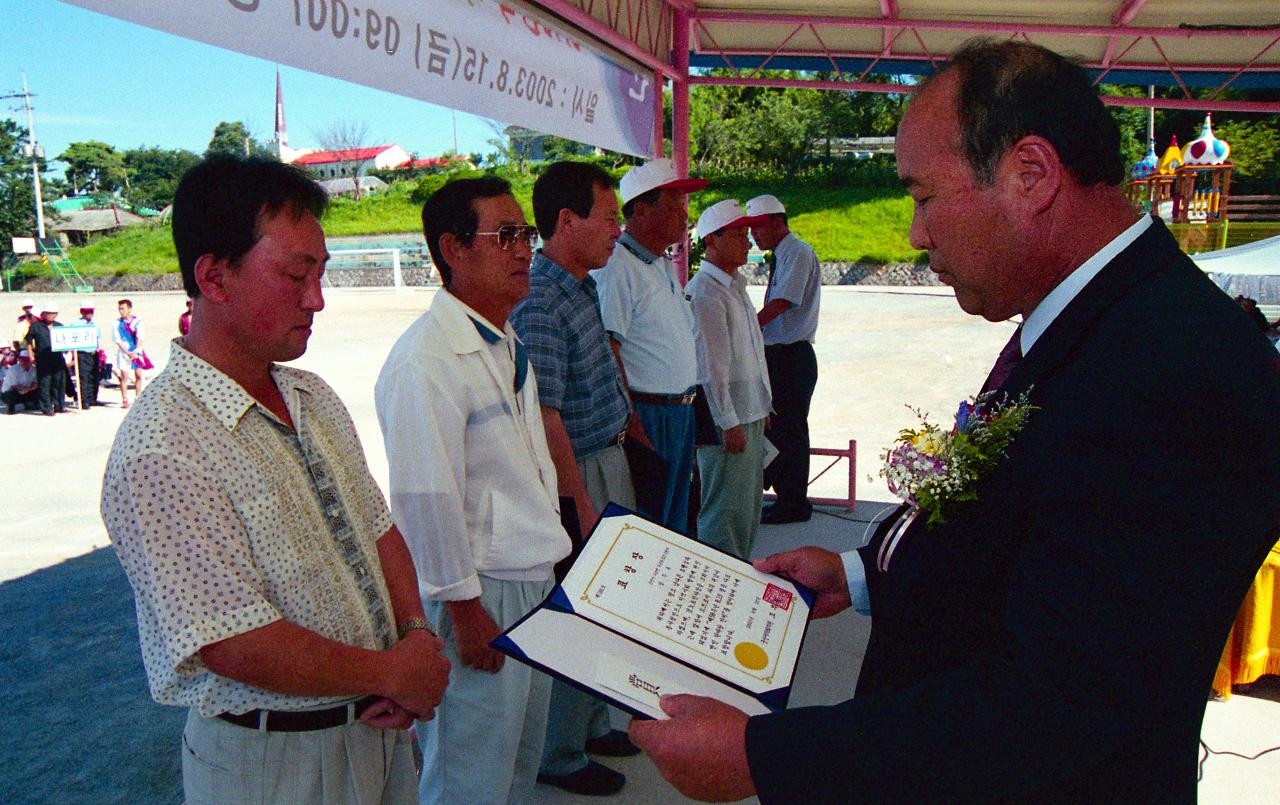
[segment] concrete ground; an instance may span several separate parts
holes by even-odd
[[[13,481],[7,515],[0,525],[0,618],[7,636],[0,644],[0,688],[16,693],[18,717],[0,741],[0,777],[10,782],[25,778],[30,801],[180,801],[180,784],[176,777],[178,711],[151,704],[146,692],[127,587],[110,551],[97,510],[101,474],[115,429],[123,417],[118,390],[107,388],[99,396],[110,405],[51,418],[30,414],[0,415],[0,443],[6,444]],[[906,406],[918,407],[938,422],[948,421],[958,400],[976,391],[1014,325],[988,323],[962,314],[947,289],[825,287],[817,350],[820,375],[811,418],[814,446],[840,448],[857,439],[857,509],[853,514],[829,509],[806,524],[762,528],[757,553],[761,555],[807,543],[845,550],[860,543],[867,520],[890,498],[877,474],[880,450],[916,418]],[[308,353],[295,363],[330,381],[352,412],[373,474],[386,488],[387,466],[373,403],[373,382],[394,340],[429,304],[434,290],[331,290],[327,308],[317,319]],[[832,703],[851,695],[870,624],[846,613],[813,624],[797,672],[792,704]],[[1226,702],[1208,704],[1202,736],[1213,749],[1251,754],[1280,743],[1280,685],[1263,684]],[[1280,751],[1251,762],[1226,755],[1207,760],[1199,798],[1206,803],[1274,802],[1280,787]],[[145,321],[148,353],[162,369],[183,303],[182,294],[135,294],[135,312]],[[663,803],[681,800],[643,757],[611,762],[631,780],[617,801]],[[815,495],[844,497],[849,472],[841,462],[815,484]],[[114,320],[115,299],[93,296],[106,330]],[[539,785],[535,802],[560,803],[579,799]],[[61,309],[73,312],[87,297],[57,296]],[[16,317],[19,297],[0,294],[0,313],[8,306]],[[51,724],[66,730],[68,740],[48,741]],[[85,641],[95,641],[91,658],[85,658]],[[758,306],[763,289],[750,289]]]

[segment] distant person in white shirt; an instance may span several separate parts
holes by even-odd
[[[749,248],[748,227],[753,223],[736,200],[728,199],[706,208],[698,219],[696,234],[707,246],[699,271],[686,287],[694,312],[699,382],[706,391],[708,406],[723,444],[698,447],[698,460],[701,482],[701,508],[697,521],[699,540],[744,559],[749,559],[758,530],[761,511],[763,468],[763,426],[771,408],[771,393],[762,337],[754,308],[746,293],[746,280],[737,269],[746,262]]]
[[[19,350],[17,363],[7,367],[3,380],[0,384],[0,397],[6,405],[8,414],[16,414],[16,406],[20,404],[27,410],[33,410],[38,403],[36,371],[28,350]]]
[[[538,230],[528,224],[505,179],[487,178],[450,181],[427,201],[422,216],[426,241],[444,284],[427,311],[397,340],[378,378],[374,396],[390,467],[390,505],[414,559],[427,617],[437,624],[454,672],[435,720],[416,727],[423,757],[420,790],[421,803],[496,803],[524,801],[532,794],[544,743],[552,679],[526,665],[508,661],[488,643],[539,604],[553,588],[553,565],[570,552],[570,538],[561,524],[556,470],[547,446],[535,375],[507,315],[529,292],[529,269]]]
[[[773,488],[778,499],[764,510],[762,521],[765,525],[809,521],[813,508],[807,497],[810,456],[808,414],[818,375],[814,344],[818,323],[822,279],[820,265],[813,249],[790,231],[785,206],[774,196],[765,194],[747,201],[747,214],[762,217],[750,230],[758,248],[773,252],[774,262],[770,270],[764,305],[756,316],[763,333],[766,360],[773,392],[774,415],[770,418],[767,434],[780,453],[765,471],[765,486]]]
[[[670,159],[659,159],[631,168],[620,181],[620,197],[626,226],[606,267],[590,272],[597,284],[603,323],[620,364],[642,431],[667,465],[666,489],[661,509],[642,512],[676,532],[687,533],[689,523],[688,507],[694,463],[695,420],[693,407],[697,367],[692,312],[672,260],[664,254],[671,245],[687,241],[687,193],[707,187],[707,180],[679,177]]]

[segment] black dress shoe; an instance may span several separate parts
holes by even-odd
[[[587,740],[585,744],[585,749],[587,753],[608,757],[628,757],[640,754],[641,750],[630,741],[626,732],[612,728],[608,733],[600,737]]]
[[[538,772],[537,782],[556,786],[567,791],[584,796],[608,796],[618,793],[626,783],[625,775],[589,759],[585,767],[568,775],[558,776]]]
[[[812,510],[806,511],[780,511],[775,507],[767,512],[763,512],[760,520],[761,524],[772,525],[802,522],[806,522],[810,520],[812,516]]]

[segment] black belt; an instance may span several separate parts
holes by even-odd
[[[357,720],[361,713],[376,701],[378,697],[366,696],[354,702],[328,709],[304,711],[282,711],[254,710],[241,714],[221,713],[217,718],[242,727],[270,732],[302,732],[326,729],[345,725]]]
[[[681,406],[692,405],[696,396],[695,391],[684,394],[657,394],[633,391],[631,396],[635,402],[656,405],[668,405]]]

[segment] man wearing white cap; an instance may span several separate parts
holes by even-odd
[[[643,513],[681,533],[688,531],[688,506],[694,459],[694,425],[693,404],[697,372],[692,313],[672,261],[665,254],[667,248],[687,238],[687,193],[705,188],[707,180],[679,177],[670,159],[657,159],[630,169],[620,180],[620,195],[626,226],[606,267],[592,271],[600,299],[601,315],[645,435],[668,466],[662,507]]]
[[[18,318],[12,337],[12,345],[14,350],[20,350],[26,342],[30,324],[36,320],[38,316],[32,311],[36,304],[34,300],[28,297],[22,301],[22,313]]]
[[[698,447],[698,463],[701,480],[701,508],[697,520],[699,540],[744,559],[749,559],[759,526],[763,467],[763,422],[771,410],[771,393],[762,337],[753,306],[746,293],[746,278],[738,274],[738,268],[746,262],[749,248],[748,229],[756,220],[747,216],[737,201],[730,198],[706,208],[698,219],[696,235],[705,242],[705,255],[698,272],[686,288],[694,316],[699,382],[706,392],[708,407],[723,444]]]
[[[42,305],[41,318],[31,323],[25,341],[35,360],[40,408],[45,417],[64,412],[67,370],[64,356],[52,349],[51,328],[63,326],[57,321],[58,309],[56,302],[49,302]]]
[[[773,486],[778,500],[763,512],[762,523],[773,524],[808,521],[813,509],[807,498],[810,444],[807,417],[817,378],[817,363],[813,347],[818,321],[821,286],[821,270],[814,250],[790,232],[785,207],[775,196],[766,194],[750,199],[745,207],[748,215],[762,217],[750,229],[758,248],[773,252],[774,260],[770,270],[764,305],[757,317],[763,332],[766,359],[774,397],[774,412],[767,434],[780,453],[763,474],[765,487]]]

